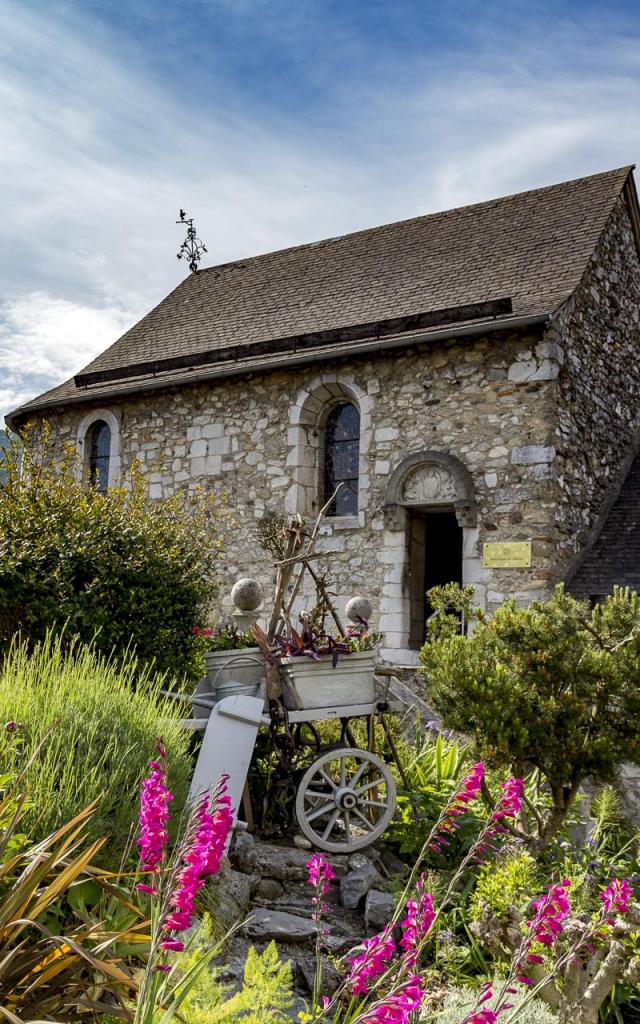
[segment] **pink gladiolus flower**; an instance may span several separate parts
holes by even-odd
[[[626,879],[618,880],[613,879],[603,891],[599,893],[599,898],[602,903],[602,912],[607,916],[609,923],[612,923],[615,915],[627,913],[628,909],[629,901],[632,895],[632,887]]]
[[[473,1013],[465,1019],[464,1024],[495,1024],[500,1014],[496,1011],[485,1008]]]
[[[436,915],[431,894],[426,891],[426,880],[423,874],[416,884],[418,898],[407,901],[406,907],[407,915],[401,924],[403,934],[399,944],[403,950],[403,959],[406,966],[413,967],[417,959],[420,947],[430,930]]]
[[[166,785],[166,773],[164,764],[154,760],[149,762],[150,772],[147,778],[143,781],[140,800],[139,829],[138,842],[142,871],[156,871],[163,858],[168,837],[167,826],[169,815],[168,804],[174,798]],[[164,748],[159,744],[161,758],[164,759]]]
[[[318,897],[324,895],[329,891],[331,881],[335,878],[335,874],[325,855],[322,853],[312,855],[306,864],[308,877],[308,884],[316,888]]]
[[[193,921],[196,895],[205,884],[205,878],[215,873],[219,867],[233,820],[229,799],[226,793],[226,776],[223,776],[214,794],[215,808],[212,814],[209,809],[209,795],[203,795],[195,811],[195,828],[193,838],[183,854],[184,865],[178,875],[176,886],[170,897],[169,903],[172,909],[162,923],[162,928],[168,932],[181,932],[188,929]]]
[[[556,938],[563,930],[563,922],[570,912],[570,904],[568,890],[571,883],[567,879],[560,883],[549,885],[547,894],[538,900],[533,902],[532,906],[536,913],[535,917],[527,923],[532,941],[534,940],[548,947],[552,945]],[[527,958],[529,961],[535,954],[529,954]]]
[[[429,847],[439,852],[443,846],[450,845],[444,837],[457,829],[458,823],[456,819],[468,810],[468,805],[479,796],[484,778],[484,767],[482,762],[477,762],[463,780],[446,810],[438,831]]]
[[[412,1013],[420,1008],[423,995],[420,976],[413,976],[401,987],[385,996],[379,1004],[374,1006],[362,1019],[362,1024],[408,1024]]]
[[[157,895],[157,890],[153,887],[143,883],[138,883],[135,887],[137,891],[144,892],[154,896]]]
[[[160,942],[160,947],[164,950],[178,952],[184,951],[184,943],[178,940],[166,939]]]
[[[524,780],[519,778],[511,777],[506,782],[501,784],[502,794],[491,816],[493,820],[499,822],[505,818],[516,818],[520,811],[522,802],[522,796],[524,788]]]
[[[372,982],[383,974],[387,963],[392,959],[395,952],[395,943],[391,934],[391,926],[387,925],[383,932],[368,939],[364,939],[361,944],[364,952],[356,957],[350,959],[351,970],[347,983],[355,997],[367,993]]]

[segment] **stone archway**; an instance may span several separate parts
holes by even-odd
[[[478,543],[477,508],[472,477],[463,462],[453,455],[433,450],[426,450],[407,456],[396,468],[388,481],[383,509],[384,517],[383,547],[379,558],[386,564],[380,627],[385,634],[388,653],[395,658],[400,654],[404,661],[417,660],[415,637],[416,602],[415,541],[416,523],[431,517],[431,521],[443,520],[445,512],[457,533],[458,577],[464,585],[471,583],[476,586],[478,604],[484,605],[483,573]]]
[[[425,450],[413,454],[404,459],[394,471],[388,482],[383,510],[386,530],[401,530],[405,528],[405,509],[412,506],[431,507],[440,505],[453,505],[459,525],[464,528],[476,527],[477,513],[473,483],[470,473],[461,461],[454,456],[433,450]]]

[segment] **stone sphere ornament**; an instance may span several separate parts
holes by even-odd
[[[235,583],[231,591],[231,598],[235,607],[242,611],[247,612],[255,611],[262,603],[264,598],[264,594],[261,586],[256,580],[249,578],[242,578]]]
[[[345,608],[346,615],[351,622],[355,624],[360,624],[360,620],[370,621],[373,611],[373,606],[371,602],[368,598],[361,596],[355,596],[348,601]]]

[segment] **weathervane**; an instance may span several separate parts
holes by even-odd
[[[187,234],[186,238],[183,242],[177,255],[178,260],[186,257],[189,261],[189,268],[193,273],[197,273],[198,269],[198,264],[202,257],[202,254],[207,252],[206,246],[197,238],[192,218],[187,218],[185,211],[180,208],[179,215],[179,220],[175,223],[185,223],[187,226]]]

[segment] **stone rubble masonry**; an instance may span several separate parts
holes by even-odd
[[[203,487],[226,497],[237,521],[226,553],[217,615],[231,612],[229,591],[237,578],[250,575],[260,581],[268,598],[275,577],[270,561],[257,544],[256,526],[265,513],[299,512],[311,517],[318,511],[322,463],[322,423],[330,404],[347,398],[358,402],[361,414],[360,509],[357,516],[325,521],[319,545],[341,609],[352,595],[363,593],[374,603],[373,627],[384,629],[387,649],[407,647],[409,566],[406,532],[390,524],[383,511],[389,478],[407,456],[427,449],[455,456],[471,474],[477,511],[477,525],[464,524],[463,581],[475,585],[478,603],[492,611],[509,596],[524,604],[549,595],[587,540],[637,428],[640,405],[640,362],[637,357],[640,302],[640,270],[626,208],[621,199],[600,241],[581,286],[548,327],[467,339],[452,339],[385,353],[150,392],[115,401],[108,407],[119,423],[119,451],[123,474],[136,458],[147,468],[151,497]],[[481,564],[484,541],[532,541],[532,567],[516,569],[487,569]],[[48,415],[55,444],[77,443],[79,423],[87,424],[87,404]]]
[[[579,553],[590,540],[599,515],[614,488],[620,488],[620,470],[636,441],[640,412],[640,262],[626,205],[620,197],[580,285],[547,332],[548,343],[563,349],[564,365],[558,380],[555,475],[560,493],[556,509],[554,534],[560,571],[568,571]]]

